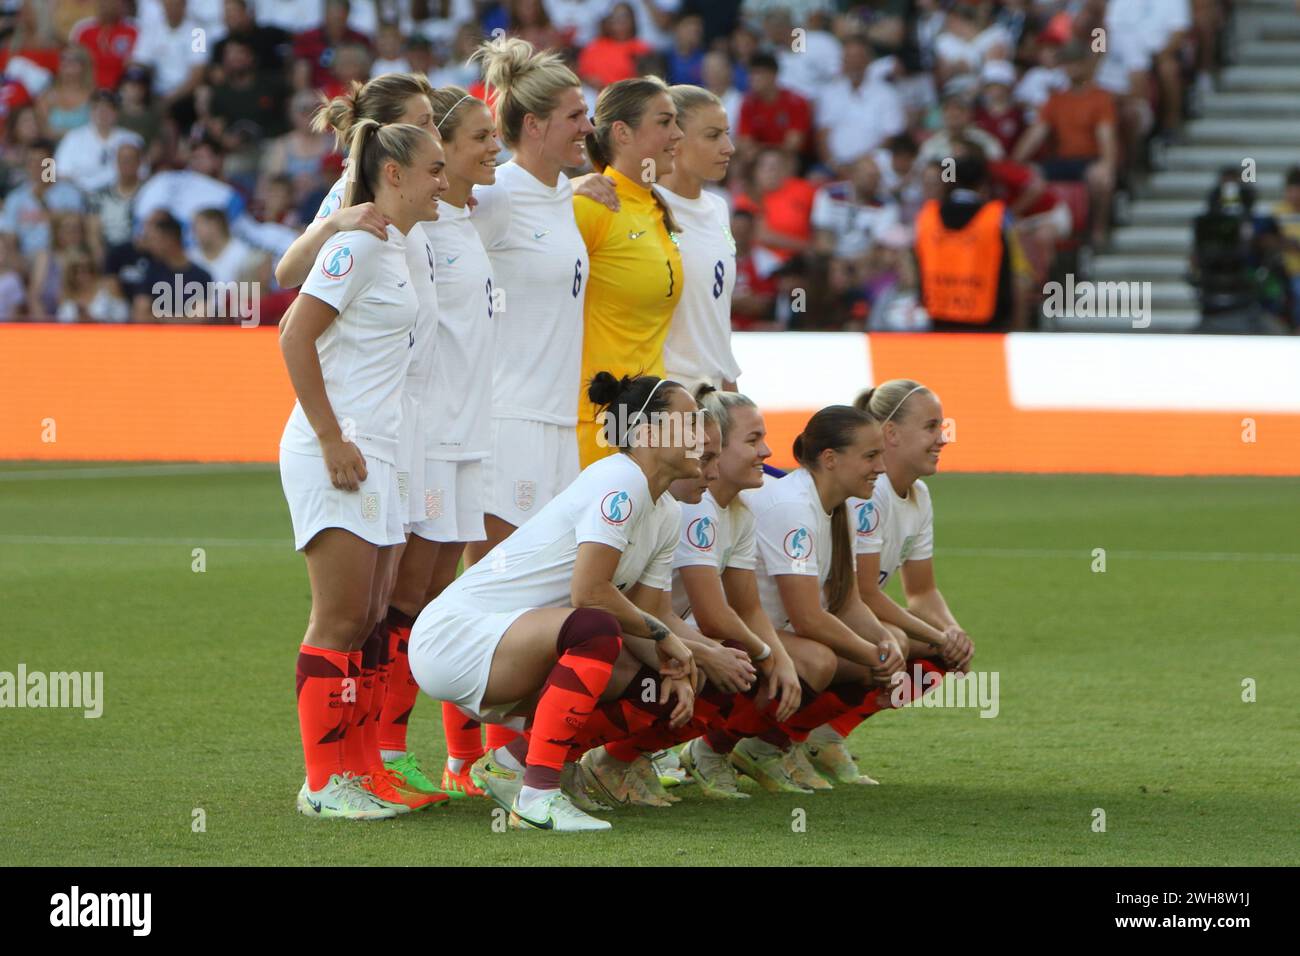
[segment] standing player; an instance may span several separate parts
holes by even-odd
[[[883,471],[883,439],[875,419],[868,413],[849,406],[830,406],[814,414],[794,443],[794,456],[802,467],[778,479],[766,477],[762,486],[741,496],[756,518],[757,571],[761,604],[794,657],[791,641],[803,641],[809,664],[821,674],[807,670],[811,688],[826,687],[796,715],[800,720],[739,741],[730,755],[735,767],[771,791],[808,792],[825,784],[808,762],[802,748],[792,747],[814,729],[860,705],[875,684],[889,685],[890,676],[903,668],[906,660],[896,639],[879,622],[858,595],[847,510],[848,498],[869,496],[874,481]]]
[[[692,390],[703,383],[734,392],[740,371],[731,348],[731,302],[736,276],[736,246],[730,230],[730,214],[726,200],[703,187],[724,180],[734,151],[726,112],[718,96],[699,87],[680,85],[669,88],[684,136],[679,145],[672,170],[661,179],[658,190],[681,228],[680,245],[684,274],[682,294],[675,309],[664,348],[664,361],[668,376]]]
[[[684,278],[676,222],[653,184],[673,170],[676,148],[683,136],[667,86],[655,76],[616,81],[603,89],[597,101],[594,131],[587,135],[587,151],[594,168],[613,179],[621,208],[616,212],[582,195],[574,200],[574,213],[592,263],[584,314],[581,380],[585,384],[598,369],[609,369],[616,375],[664,374],[663,348],[675,307],[681,298]],[[578,446],[582,467],[614,451],[602,438],[593,403],[580,399],[578,414]]]
[[[608,829],[610,825],[578,810],[560,789],[561,775],[572,747],[619,664],[625,683],[637,661],[658,668],[664,677],[664,698],[671,692],[688,703],[694,674],[691,651],[644,607],[654,607],[671,584],[670,565],[681,511],[666,490],[673,480],[698,474],[699,466],[682,442],[651,440],[657,414],[671,412],[681,417],[698,410],[693,400],[676,384],[648,376],[620,381],[605,372],[594,377],[588,396],[630,424],[619,440],[621,454],[594,464],[495,551],[491,559],[472,566],[421,613],[411,634],[410,667],[423,691],[489,723],[531,714],[531,733],[524,762],[503,750],[479,759],[474,775],[497,802],[511,806],[510,824],[517,828],[567,831]]]
[[[466,542],[485,540],[481,469],[489,447],[495,301],[491,264],[471,220],[468,201],[473,187],[493,184],[498,146],[491,115],[483,102],[456,86],[434,92],[431,102],[447,160],[448,189],[442,196],[437,220],[423,224],[430,246],[429,268],[435,271],[439,320],[436,345],[427,373],[407,382],[417,397],[420,419],[419,454],[422,459],[411,471],[422,480],[411,488],[413,522],[390,602],[389,623],[404,640],[391,649],[389,690],[379,731],[385,765],[430,790],[436,788],[406,747],[408,723],[419,689],[411,678],[404,637],[421,610],[453,580]],[[472,762],[482,753],[477,724],[471,730],[468,753],[457,732],[466,719],[458,710],[444,704],[443,717],[450,759]],[[482,795],[458,766],[445,769],[440,789],[453,794]]]
[[[294,527],[296,547],[305,554],[312,591],[312,611],[297,665],[298,709],[308,777],[297,799],[299,811],[312,816],[363,819],[389,816],[446,799],[409,790],[403,779],[382,768],[376,747],[367,747],[361,725],[372,714],[372,702],[356,684],[362,665],[361,647],[373,631],[375,597],[385,585],[383,553],[402,542],[405,513],[400,503],[396,471],[403,383],[417,333],[429,326],[427,286],[410,267],[407,246],[416,224],[436,216],[437,197],[444,187],[442,150],[427,130],[405,124],[382,127],[371,119],[356,123],[350,139],[353,160],[345,205],[371,201],[388,224],[384,242],[361,230],[343,232],[324,245],[281,334],[281,349],[298,399],[281,441],[281,476]]]
[[[974,651],[972,641],[953,616],[935,582],[933,566],[933,516],[929,490],[920,478],[935,474],[944,444],[942,407],[938,399],[929,389],[911,380],[895,379],[862,393],[853,404],[882,421],[885,471],[877,480],[870,499],[850,498],[849,513],[854,522],[857,577],[861,598],[883,624],[910,639],[906,649],[927,670],[967,671]],[[857,767],[844,744],[844,737],[877,707],[867,707],[833,721],[809,737],[809,756],[815,767],[836,780],[855,776]],[[890,578],[900,569],[908,606],[901,606],[883,591]]]

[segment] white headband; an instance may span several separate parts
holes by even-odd
[[[621,445],[625,445],[627,441],[628,436],[633,429],[660,386],[669,380],[661,378],[655,384],[641,408],[631,420],[622,437]]]
[[[896,405],[886,418],[881,421],[882,425],[890,421],[895,414],[912,394],[926,387],[922,385],[917,385],[906,394]]]
[[[462,102],[470,97],[470,94],[466,94],[451,107],[440,121],[436,124],[436,128],[440,131],[441,125]]]

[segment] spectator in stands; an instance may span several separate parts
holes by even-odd
[[[254,71],[266,75],[281,73],[288,57],[292,54],[293,38],[289,32],[281,27],[259,23],[249,0],[224,0],[223,10],[226,35],[213,46],[212,63],[223,64],[225,45],[232,41],[242,42],[252,50],[255,63]]]
[[[874,242],[891,226],[898,223],[898,207],[882,192],[880,172],[873,157],[866,156],[853,163],[851,179],[829,183],[816,190],[812,206],[811,223],[814,233],[814,250],[820,254],[850,261],[862,267]]]
[[[741,0],[682,0],[680,10],[682,15],[694,14],[700,16],[704,27],[704,40],[706,47],[713,48],[715,44],[733,35],[740,25]]]
[[[147,180],[137,196],[135,210],[137,224],[142,224],[158,210],[165,211],[178,222],[188,224],[199,210],[207,208],[223,208],[229,221],[235,223],[243,213],[244,201],[238,192],[221,178],[224,156],[221,144],[213,138],[206,137],[190,145],[187,168],[179,170],[169,170],[156,173]]]
[[[1028,121],[1033,122],[1037,116],[1037,112],[1055,92],[1068,89],[1070,85],[1069,76],[1059,63],[1060,44],[1049,38],[1040,36],[1035,42],[1036,64],[1026,71],[1014,89],[1013,99],[1024,111]]]
[[[454,85],[470,90],[481,84],[481,68],[478,63],[469,61],[484,37],[476,22],[464,23],[456,30],[451,47],[451,54],[437,69],[425,70],[413,63],[413,67],[416,72],[425,72],[434,88]]]
[[[58,310],[69,256],[74,254],[84,256],[91,261],[95,261],[87,237],[87,232],[83,218],[79,213],[63,212],[51,214],[51,243],[48,248],[40,249],[31,257],[27,297],[34,315],[48,321]]]
[[[206,292],[211,281],[210,273],[190,260],[186,254],[181,223],[165,210],[160,209],[149,214],[142,236],[142,246],[149,257],[142,283],[135,291],[132,301],[131,321],[139,323],[183,321],[187,319],[202,319],[206,314]],[[185,302],[177,302],[170,292],[159,294],[158,286],[172,290],[179,279],[182,288],[191,282],[201,284],[205,291],[198,316],[186,314]]]
[[[807,147],[812,128],[812,111],[809,102],[795,92],[778,85],[779,68],[777,61],[771,54],[759,53],[754,56],[749,65],[749,91],[741,102],[737,144],[737,151],[744,167],[751,164],[762,148],[778,148],[793,158],[801,156]]]
[[[130,244],[134,225],[133,205],[141,187],[142,145],[137,141],[129,140],[120,143],[114,153],[110,167],[114,172],[114,181],[87,196],[89,219],[87,226],[90,233],[100,237],[107,249]]]
[[[1012,158],[1019,162],[1029,161],[1050,140],[1049,152],[1041,165],[1048,181],[1086,182],[1089,188],[1093,246],[1102,246],[1108,234],[1111,204],[1118,170],[1118,148],[1114,96],[1093,84],[1096,61],[1081,44],[1073,43],[1062,50],[1061,58],[1071,81],[1071,89],[1053,94],[1040,111],[1036,122],[1025,131]]]
[[[602,17],[608,12],[609,0],[544,0],[545,7],[550,20],[559,32],[565,46],[582,48],[595,41],[602,24]]]
[[[221,81],[211,86],[206,105],[214,134],[220,136],[227,151],[234,150],[236,144],[232,128],[241,125],[255,140],[270,139],[288,131],[289,123],[284,104],[290,98],[288,88],[280,73],[258,71],[255,50],[243,38],[229,38],[223,47],[221,65]]]
[[[945,91],[942,103],[943,128],[925,141],[920,150],[920,162],[943,161],[953,156],[954,145],[958,140],[967,139],[977,143],[988,157],[999,159],[1003,156],[1002,147],[994,136],[974,124],[974,98],[970,93],[959,87]]]
[[[152,159],[155,146],[161,149],[162,112],[153,101],[151,80],[147,68],[134,65],[125,71],[119,91],[119,107],[118,124],[140,136],[146,144],[146,155]]]
[[[300,203],[297,199],[292,178],[285,173],[264,178],[259,185],[257,199],[256,219],[264,223],[273,223],[299,230],[303,227],[303,221],[298,210]]]
[[[919,150],[915,140],[906,132],[891,137],[872,154],[881,178],[881,189],[898,208],[900,221],[911,225],[923,201],[921,185],[923,164],[918,162]]]
[[[206,209],[199,212],[195,217],[192,230],[195,241],[192,257],[195,264],[208,271],[215,282],[238,282],[256,280],[267,258],[240,239],[231,236],[229,223],[224,212],[219,209]]]
[[[84,203],[81,193],[71,184],[56,180],[52,144],[47,140],[39,140],[28,148],[26,156],[26,177],[22,184],[9,193],[0,212],[0,232],[16,235],[22,256],[29,259],[42,249],[48,248],[51,243],[51,215],[58,212],[83,212]]]
[[[826,21],[820,10],[828,4],[805,5],[798,24],[793,22],[790,8],[796,5],[787,1],[776,4],[765,4],[762,22],[768,47],[779,63],[782,85],[814,103],[824,89],[841,73],[842,53],[840,41],[825,29]],[[747,14],[759,12],[747,3],[744,8]],[[796,25],[800,32],[795,33]]]
[[[553,25],[542,0],[512,0],[508,3],[509,31],[511,35],[520,37],[531,43],[535,49],[552,49],[564,45],[564,40],[560,31]]]
[[[629,3],[621,2],[613,5],[601,24],[601,35],[583,48],[578,58],[578,75],[598,91],[611,83],[638,75],[637,59],[653,52],[651,47],[636,36],[634,17]]]
[[[992,4],[959,2],[953,6],[948,14],[943,32],[936,38],[934,48],[936,60],[935,71],[937,84],[941,89],[955,76],[962,73],[978,74],[985,60],[1011,60],[1015,52],[1014,41],[1006,29],[992,20]]]
[[[90,98],[94,87],[91,56],[82,46],[69,45],[63,49],[53,83],[37,100],[37,113],[46,134],[56,140],[70,130],[89,123],[91,111]]]
[[[6,195],[24,181],[26,174],[27,148],[43,138],[34,105],[28,104],[15,111],[9,118],[6,134],[0,141],[0,195]]]
[[[886,229],[872,249],[871,273],[866,288],[866,295],[870,307],[866,331],[875,332],[923,332],[931,330],[931,321],[920,301],[916,262],[912,252],[913,233],[905,227],[897,224]]]
[[[974,118],[976,126],[994,138],[997,142],[1003,155],[1009,156],[1026,127],[1023,111],[1013,100],[1011,94],[1016,82],[1016,73],[1014,65],[1008,61],[992,60],[985,63],[980,74],[981,86],[980,102]]]
[[[719,49],[707,53],[703,58],[701,66],[702,86],[717,96],[722,103],[732,129],[738,137],[743,96],[734,85],[734,70],[727,54]]]
[[[17,320],[24,317],[26,298],[26,288],[17,265],[21,265],[21,259],[16,250],[13,236],[0,235],[0,322]]]
[[[1026,327],[1028,315],[1024,279],[1029,273],[1003,202],[989,199],[986,163],[977,157],[964,156],[955,162],[954,180],[944,199],[927,201],[917,218],[915,238],[922,301],[936,331],[1003,331]]]
[[[336,48],[330,81],[321,88],[321,92],[329,99],[339,96],[352,87],[353,83],[364,83],[369,79],[371,72],[371,56],[368,48],[359,44],[343,44]]]
[[[65,257],[58,305],[53,315],[61,322],[108,322],[119,323],[127,321],[130,316],[130,309],[126,301],[116,294],[111,283],[97,274],[91,257],[83,251],[73,251]]]
[[[296,77],[295,86],[322,88],[331,81],[331,71],[338,46],[345,44],[359,44],[368,48],[370,43],[366,36],[348,26],[350,7],[349,0],[325,0],[324,19],[322,26],[298,34],[293,45],[293,58],[306,64],[295,63]]]
[[[731,222],[732,237],[736,244],[736,281],[732,297],[732,328],[754,330],[775,329],[774,305],[779,286],[773,275],[781,263],[778,258],[754,243],[756,225],[753,213],[743,209],[737,209],[732,213]]]
[[[903,131],[907,124],[902,100],[890,83],[870,80],[868,73],[872,58],[866,39],[859,35],[850,35],[843,40],[843,74],[827,86],[817,101],[818,153],[823,163],[838,177],[845,178],[852,163],[870,153],[889,137]]]
[[[134,23],[125,19],[123,0],[98,0],[96,18],[82,21],[73,27],[70,37],[71,42],[87,49],[93,61],[94,83],[98,88],[113,89],[117,87],[123,73],[133,54],[139,31]]]
[[[667,72],[667,81],[671,84],[686,84],[698,86],[702,85],[703,60],[705,55],[703,44],[703,22],[698,16],[684,16],[677,23],[673,31],[673,44],[666,50]]]
[[[382,23],[379,27],[375,40],[375,48],[376,56],[370,68],[370,77],[378,76],[392,72],[406,73],[411,71],[411,64],[403,54],[403,40],[401,30],[397,23]]]
[[[187,15],[186,0],[163,0],[164,19],[139,36],[132,60],[151,69],[154,92],[164,113],[172,113],[184,127],[193,115],[192,96],[202,79],[208,56],[207,44],[196,44],[194,31],[200,28],[198,22]]]
[[[332,136],[314,131],[311,124],[312,117],[319,105],[319,101],[313,93],[302,91],[294,95],[289,105],[291,130],[273,141],[263,155],[262,176],[267,177],[286,175],[293,180],[296,200],[301,201],[320,186],[323,164],[334,148]]]
[[[1270,210],[1278,225],[1285,267],[1288,274],[1292,291],[1292,302],[1295,307],[1290,322],[1300,331],[1300,166],[1293,166],[1286,171],[1284,198]]]
[[[88,194],[109,187],[116,179],[116,157],[118,147],[125,143],[131,143],[143,148],[143,142],[138,135],[117,125],[118,105],[117,94],[108,90],[98,90],[93,94],[90,122],[69,131],[60,142],[54,156],[58,176]]]
[[[748,193],[737,198],[736,208],[751,211],[757,219],[756,242],[783,261],[810,249],[812,236],[811,211],[815,188],[810,182],[795,175],[795,163],[787,152],[767,147],[760,152],[755,162]]]

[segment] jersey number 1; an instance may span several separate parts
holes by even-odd
[[[672,298],[675,284],[675,276],[671,260],[667,258],[666,263],[667,264],[670,283],[668,292],[666,297]]]

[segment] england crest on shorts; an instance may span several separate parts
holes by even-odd
[[[424,498],[425,518],[431,520],[440,518],[443,514],[443,489],[425,489]]]
[[[399,500],[404,504],[408,501],[409,491],[409,472],[397,471],[397,477],[399,496]]]
[[[379,494],[376,492],[364,492],[362,496],[362,501],[361,508],[362,518],[367,521],[374,521],[378,519],[379,513]]]
[[[535,503],[536,491],[536,482],[531,480],[515,480],[515,506],[520,510],[526,511],[531,509]]]

